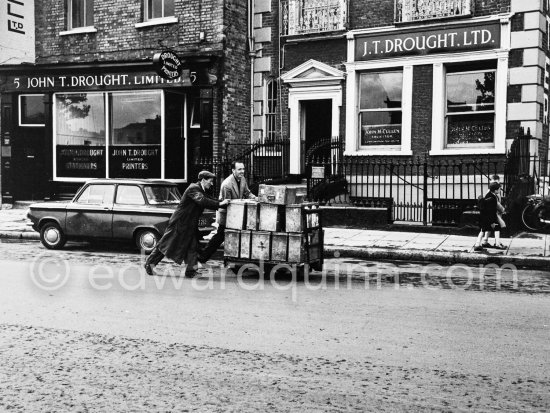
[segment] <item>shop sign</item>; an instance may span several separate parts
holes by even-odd
[[[401,125],[376,125],[378,126],[363,125],[362,127],[361,146],[386,145],[401,145]]]
[[[7,64],[35,63],[35,32],[34,9],[34,0],[8,0],[0,2],[0,62]]]
[[[68,91],[83,90],[102,90],[162,88],[171,86],[178,87],[192,86],[192,76],[196,77],[197,75],[189,70],[184,70],[181,76],[176,79],[170,80],[150,72],[128,73],[77,74],[22,76],[9,76],[2,83],[0,89],[5,92],[19,91],[24,92]]]
[[[454,26],[448,26],[439,29],[425,30],[418,29],[387,33],[358,36],[355,42],[355,61],[362,61],[400,56],[421,55],[440,53],[451,53],[472,50],[480,50],[500,48],[500,22],[488,23],[480,27],[472,25],[458,27]]]
[[[132,145],[130,146],[114,146],[110,147],[109,170],[109,176],[120,178],[157,178],[161,176],[161,145]]]
[[[157,74],[166,79],[172,80],[180,77],[183,69],[181,60],[179,58],[174,52],[170,51],[163,51],[158,53],[154,54],[153,59],[153,65]]]
[[[468,119],[465,120],[449,122],[448,126],[447,145],[460,144],[492,143],[494,139],[494,122],[491,120],[482,120]]]
[[[98,178],[105,177],[105,150],[102,146],[79,145],[59,145],[56,147],[57,161],[56,173],[58,177],[74,177],[79,178],[83,177],[90,178]]]

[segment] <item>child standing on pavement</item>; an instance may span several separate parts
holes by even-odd
[[[474,247],[474,251],[482,251],[483,249],[482,242],[484,238],[488,239],[489,233],[490,231],[494,231],[495,242],[494,249],[505,250],[506,248],[500,241],[500,226],[498,216],[498,210],[500,189],[501,189],[500,183],[496,182],[492,182],[489,186],[489,192],[484,197],[480,203],[480,217],[479,219],[480,231]]]
[[[501,229],[505,228],[506,225],[501,215],[504,213],[504,208],[501,202],[501,195],[499,190],[497,197],[497,215],[498,223]],[[482,247],[491,247],[490,243],[489,243],[488,239],[490,235],[491,231],[486,231],[481,244]],[[494,173],[491,177],[489,184],[496,183],[500,184],[500,176]],[[495,241],[495,245],[499,244]],[[489,194],[490,190],[485,195]]]

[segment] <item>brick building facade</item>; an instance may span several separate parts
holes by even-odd
[[[520,129],[529,130],[534,138],[531,143],[531,153],[548,157],[548,48],[549,6],[547,0],[469,0],[449,1],[389,0],[283,0],[277,1],[255,0],[255,31],[262,34],[256,45],[256,54],[266,62],[262,69],[256,68],[254,82],[253,139],[260,140],[273,135],[289,136],[291,148],[290,174],[304,174],[305,153],[321,139],[337,136],[345,141],[345,156],[374,156],[404,159],[415,157],[435,159],[466,158],[482,155],[503,158]],[[277,82],[278,97],[276,114],[267,113],[270,82]]]
[[[72,192],[86,179],[97,177],[131,177],[172,179],[183,186],[194,180],[199,159],[218,157],[227,142],[249,142],[251,118],[250,107],[251,60],[248,51],[248,2],[239,0],[212,0],[196,2],[173,0],[116,2],[112,0],[84,0],[52,1],[35,0],[34,4],[35,36],[35,61],[14,65],[0,64],[1,144],[2,203],[10,203],[18,200],[39,199]],[[171,79],[161,77],[153,65],[153,55],[170,50],[179,58],[181,76]]]

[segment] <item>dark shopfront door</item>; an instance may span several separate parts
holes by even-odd
[[[20,127],[15,130],[12,148],[13,194],[15,201],[28,200],[42,200],[47,194],[47,185],[50,174],[46,167],[46,139],[44,127]]]

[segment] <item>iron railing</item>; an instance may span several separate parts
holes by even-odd
[[[291,35],[296,35],[331,31],[344,30],[347,16],[347,0],[283,0],[280,2],[281,32],[282,36]]]
[[[324,205],[344,205],[364,207],[379,207],[386,208],[391,221],[406,221],[427,224],[457,225],[463,212],[475,208],[478,196],[485,194],[491,176],[498,173],[503,180],[504,170],[504,157],[436,160],[423,158],[403,160],[370,156],[353,156],[340,159],[314,158],[309,163],[309,167],[324,167],[325,176],[316,178],[308,177],[308,198]]]
[[[263,142],[251,143],[227,143],[221,157],[204,157],[195,162],[193,169],[193,176],[196,176],[200,170],[205,169],[213,172],[216,176],[215,184],[213,189],[214,193],[218,193],[220,184],[231,172],[231,164],[235,161],[243,162],[245,167],[247,181],[251,184],[280,179],[284,178],[289,168],[290,141],[286,138],[278,138]]]
[[[469,16],[472,12],[472,0],[395,0],[395,22],[410,22],[444,18],[452,17]]]

